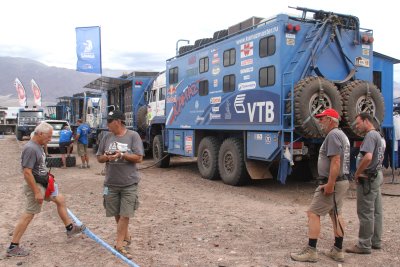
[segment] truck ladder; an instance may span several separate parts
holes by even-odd
[[[304,64],[304,70],[299,78],[303,79],[312,61],[312,57],[318,48],[321,42],[321,38],[326,30],[327,22],[330,20],[326,20],[322,23],[317,22],[314,26],[308,33],[302,46],[296,53],[289,65],[287,69],[283,74],[282,81],[282,89],[281,94],[283,99],[282,114],[282,126],[283,124],[281,139],[282,150],[281,155],[282,160],[284,157],[284,152],[286,147],[285,142],[285,138],[288,134],[290,137],[288,147],[292,156],[293,154],[294,130],[294,93],[295,73],[300,65]]]

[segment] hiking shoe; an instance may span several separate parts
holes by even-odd
[[[81,226],[77,226],[76,224],[73,224],[73,228],[69,231],[67,229],[66,233],[68,238],[72,237],[74,235],[81,233],[85,228],[86,227],[82,224]]]
[[[343,250],[338,248],[335,246],[333,246],[330,251],[325,252],[324,254],[334,260],[339,262],[343,262],[344,260],[344,255]]]
[[[366,249],[360,248],[356,245],[352,246],[354,247],[347,248],[346,247],[345,252],[349,253],[362,254],[371,254],[371,250],[370,249]]]
[[[301,252],[297,253],[291,253],[290,255],[292,260],[303,262],[317,262],[318,258],[318,256],[317,249],[310,246],[306,246]]]
[[[19,246],[16,246],[11,249],[9,247],[6,252],[6,256],[9,257],[14,257],[12,256],[19,257],[23,257],[28,256],[30,252],[27,250]]]

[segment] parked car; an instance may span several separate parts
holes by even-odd
[[[46,122],[53,126],[53,134],[51,140],[47,145],[48,149],[59,149],[59,143],[60,131],[66,126],[70,126],[69,122],[65,120],[45,120],[45,122]]]

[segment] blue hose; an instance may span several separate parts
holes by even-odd
[[[127,258],[111,246],[98,237],[86,227],[85,226],[82,232],[95,241],[104,247],[117,257],[125,262],[130,266],[135,267],[139,267],[139,265],[138,265]],[[67,210],[69,216],[70,216],[77,226],[79,226],[83,225],[81,221],[68,209]]]

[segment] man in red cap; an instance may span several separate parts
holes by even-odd
[[[342,247],[344,232],[344,223],[341,214],[341,209],[343,205],[343,199],[348,189],[349,185],[348,177],[350,168],[350,143],[346,135],[338,128],[340,116],[336,110],[332,109],[328,109],[315,116],[319,121],[320,128],[326,136],[320,148],[318,160],[318,179],[319,185],[315,192],[308,213],[308,226],[309,230],[308,234],[309,240],[308,244],[300,253],[291,253],[291,258],[296,261],[309,262],[317,262],[318,256],[316,247],[318,238],[320,233],[320,216],[324,216],[329,213],[332,220],[335,239],[334,244],[330,251],[326,252],[325,254],[336,261],[344,261],[344,255]]]

